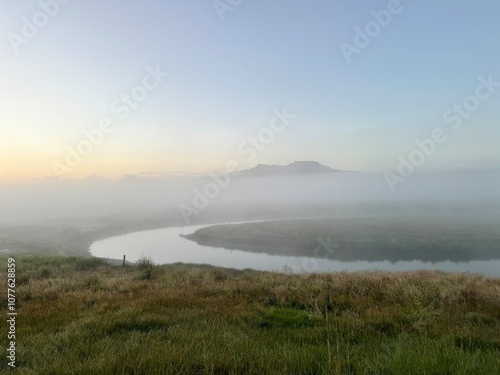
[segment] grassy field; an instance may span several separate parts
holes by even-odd
[[[138,219],[110,217],[91,219],[68,219],[61,221],[56,220],[52,221],[16,222],[0,222],[0,251],[9,251],[17,254],[30,255],[45,255],[90,256],[89,247],[95,241],[118,235],[144,230],[161,228],[178,224],[175,220],[170,218],[151,216],[145,219],[140,217]]]
[[[116,215],[45,220],[40,218],[27,221],[10,221],[5,217],[0,218],[0,253],[8,250],[17,254],[32,255],[47,255],[90,256],[89,247],[95,241],[123,234],[139,231],[186,225],[176,206],[171,209],[141,214],[126,214]],[[325,205],[318,207],[300,205],[292,207],[277,205],[267,205],[263,207],[258,206],[231,208],[220,210],[205,209],[200,216],[192,218],[192,225],[208,224],[236,221],[267,220],[275,220],[285,217],[317,217],[317,215],[330,215],[334,212],[351,212],[352,207],[342,209]],[[379,207],[363,207],[354,212],[362,212],[380,209]]]
[[[203,228],[185,237],[200,244],[233,249],[282,255],[326,257],[344,261],[366,260],[371,261],[409,261],[413,260],[430,261],[464,261],[500,259],[500,215],[447,215],[380,215],[310,220],[294,220],[225,225],[216,225]],[[331,252],[323,249],[331,245]]]
[[[430,272],[392,273],[374,272],[319,275],[291,275],[246,270],[240,271],[203,266],[174,265],[156,266],[143,262],[135,267],[113,267],[96,258],[40,257],[17,257],[17,374],[322,374],[500,374],[500,280],[471,275]],[[2,358],[0,371],[8,374],[7,359]],[[7,341],[7,325],[3,323],[0,337]],[[7,306],[6,295],[1,295],[1,306]],[[6,268],[7,258],[0,258],[0,264]]]

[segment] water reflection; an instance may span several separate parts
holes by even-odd
[[[280,256],[203,246],[179,236],[192,233],[205,225],[197,226],[176,227],[132,233],[95,242],[89,249],[94,256],[119,259],[126,255],[128,261],[134,262],[142,256],[151,256],[156,263],[162,264],[179,262],[183,263],[206,264],[230,268],[241,269],[249,268],[259,270],[276,271],[280,272],[290,270],[296,273],[311,272],[355,271],[368,270],[405,271],[420,269],[478,273],[493,276],[500,276],[500,260],[473,260],[465,262],[454,262],[449,260],[436,262],[427,262],[414,260],[408,261],[346,261],[296,256]]]

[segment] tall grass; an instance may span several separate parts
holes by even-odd
[[[44,258],[18,258],[18,347],[16,372],[20,374],[424,374],[500,374],[500,280],[471,275],[434,272],[386,273],[382,272],[340,273],[320,275],[288,275],[246,270],[240,271],[212,267],[180,265],[155,266],[150,278],[144,278],[140,267],[113,267],[100,260],[56,257]],[[7,337],[4,323],[0,337]],[[2,360],[2,372],[6,371],[6,361]]]

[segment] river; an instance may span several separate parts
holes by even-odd
[[[90,250],[92,256],[115,259],[122,259],[124,254],[128,262],[134,262],[144,256],[149,257],[157,264],[178,263],[204,264],[237,269],[249,269],[284,272],[294,271],[294,273],[315,272],[354,271],[369,270],[404,271],[424,269],[429,270],[440,270],[454,272],[463,272],[478,273],[490,276],[500,276],[500,260],[484,261],[457,262],[447,261],[442,262],[402,261],[397,262],[383,261],[365,261],[345,262],[327,259],[287,256],[280,256],[226,249],[200,245],[195,242],[182,238],[179,234],[189,234],[207,225],[196,226],[174,227],[130,233],[97,241],[91,245]]]

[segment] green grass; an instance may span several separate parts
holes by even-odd
[[[247,270],[240,271],[204,266],[140,264],[136,267],[113,267],[97,259],[54,257],[18,257],[16,262],[18,283],[17,374],[399,374],[500,374],[500,280],[471,275],[430,272],[390,273],[374,272],[315,275],[288,275]],[[6,359],[2,359],[0,372],[7,373]],[[6,337],[6,325],[2,324],[1,337]],[[1,296],[2,307],[6,305],[6,296]],[[143,277],[150,267],[152,277]],[[6,265],[6,259],[0,259],[0,264]]]

